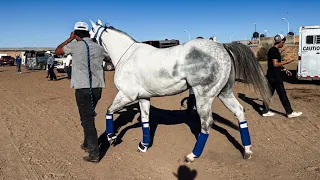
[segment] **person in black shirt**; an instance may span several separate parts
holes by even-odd
[[[286,112],[287,116],[287,117],[291,118],[300,116],[303,112],[294,112],[292,109],[284,88],[283,80],[281,75],[281,71],[284,70],[286,71],[288,75],[292,74],[288,71],[284,69],[283,65],[288,64],[294,61],[295,60],[290,60],[282,61],[281,56],[280,50],[284,45],[286,38],[281,34],[279,34],[274,37],[274,42],[275,40],[274,46],[269,49],[268,54],[268,67],[267,74],[266,76],[270,85],[270,90],[273,96],[275,90],[276,90],[279,96],[281,102]],[[269,107],[264,104],[264,108],[262,112],[263,117],[270,116],[274,116],[274,113],[269,110]]]

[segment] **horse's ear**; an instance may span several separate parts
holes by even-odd
[[[97,24],[102,26],[103,24],[101,20],[99,19],[98,18]]]
[[[96,29],[97,25],[91,20],[90,21],[93,29]]]

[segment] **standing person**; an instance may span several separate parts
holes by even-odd
[[[65,66],[68,79],[71,79],[72,65],[71,67],[72,62],[72,58],[71,54],[69,54],[66,59],[66,62]]]
[[[49,50],[48,52],[47,50],[46,54],[48,55],[47,64],[49,74],[50,78],[50,81],[55,80],[57,80],[57,78],[54,72],[54,58]]]
[[[21,60],[19,53],[16,58],[17,69],[18,73],[21,73],[21,66],[22,58]]]
[[[71,88],[75,88],[75,95],[81,122],[84,132],[84,140],[81,148],[90,154],[82,159],[88,162],[98,163],[100,159],[99,155],[98,138],[95,126],[95,107],[101,97],[102,88],[105,88],[105,78],[104,71],[102,66],[103,62],[107,55],[103,47],[94,42],[90,37],[88,24],[84,22],[77,22],[75,25],[74,30],[68,39],[57,47],[55,52],[57,55],[68,54],[72,54],[72,69]],[[72,42],[75,38],[77,41]]]
[[[279,34],[274,37],[274,46],[269,49],[268,54],[268,67],[267,74],[266,76],[270,85],[270,90],[273,96],[275,90],[277,91],[278,95],[287,115],[287,117],[292,118],[300,116],[303,112],[294,112],[289,101],[284,88],[283,80],[281,75],[281,71],[284,69],[283,65],[293,62],[293,60],[288,60],[282,61],[281,56],[280,50],[284,45],[286,38],[281,34]],[[275,114],[269,110],[269,107],[264,104],[264,108],[262,114],[264,117],[269,116],[274,116]],[[287,74],[290,75],[290,72],[287,71]]]

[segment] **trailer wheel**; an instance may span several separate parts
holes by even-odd
[[[107,62],[106,64],[105,62],[104,70],[106,71],[110,71],[114,70],[114,67],[112,63]]]
[[[110,63],[108,63],[106,64],[107,68],[108,71],[112,71],[113,69],[113,65]]]

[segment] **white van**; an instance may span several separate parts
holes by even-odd
[[[299,32],[299,45],[298,60],[297,75],[297,79],[302,80],[320,80],[320,30],[320,26],[301,26]]]

